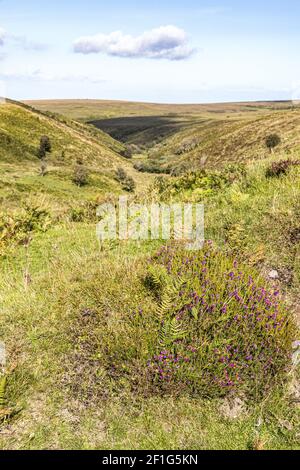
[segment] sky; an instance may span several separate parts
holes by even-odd
[[[149,1],[141,0],[54,0],[47,2],[32,0],[0,0],[0,95],[19,100],[32,99],[109,99],[173,103],[197,103],[260,100],[300,99],[300,0],[212,0],[153,0]]]

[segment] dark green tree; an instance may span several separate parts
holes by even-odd
[[[268,149],[269,149],[270,153],[273,153],[275,147],[276,147],[281,143],[281,139],[279,135],[277,134],[271,134],[268,136],[267,137],[265,142]]]
[[[47,153],[51,153],[52,152],[52,148],[50,138],[47,136],[45,135],[40,138],[40,145],[38,151],[38,156],[40,159],[44,159],[46,157]]]

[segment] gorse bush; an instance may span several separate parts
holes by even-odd
[[[245,176],[246,172],[244,165],[230,165],[224,168],[223,171],[208,170],[204,169],[197,171],[191,171],[181,176],[169,180],[165,179],[163,183],[161,178],[156,178],[154,185],[154,189],[161,195],[166,198],[170,198],[171,196],[182,195],[182,193],[187,192],[193,196],[197,196],[201,197],[210,196],[215,194],[222,189],[236,181],[241,179]]]
[[[157,308],[155,314],[159,326],[158,331],[156,349],[146,365],[149,384],[155,389],[177,393],[183,391],[204,396],[223,396],[229,393],[241,393],[258,397],[282,380],[289,366],[291,346],[293,339],[293,321],[283,305],[279,291],[268,287],[253,271],[221,253],[208,243],[203,250],[196,253],[179,248],[166,247],[161,249],[155,257],[151,266],[147,283],[158,300]]]
[[[45,210],[37,207],[25,206],[23,210],[16,214],[10,214],[8,213],[0,214],[0,255],[5,253],[7,245],[14,243],[20,244],[27,240],[29,235],[33,232],[42,232],[46,231],[51,221],[50,214]]]

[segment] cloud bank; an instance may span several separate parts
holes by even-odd
[[[92,36],[80,37],[74,42],[73,47],[75,53],[89,54],[96,53],[104,53],[110,56],[133,58],[165,59],[170,60],[182,60],[186,59],[192,55],[194,51],[188,44],[188,39],[185,31],[172,25],[164,26],[145,32],[141,35],[136,37],[124,34],[120,31],[113,32],[107,35],[103,34],[99,34]]]

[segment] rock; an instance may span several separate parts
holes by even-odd
[[[279,279],[279,275],[278,271],[274,270],[271,270],[268,275],[269,278],[273,280]]]
[[[293,378],[289,385],[288,390],[290,397],[291,401],[298,404],[299,406],[300,402],[300,381],[293,377]]]

